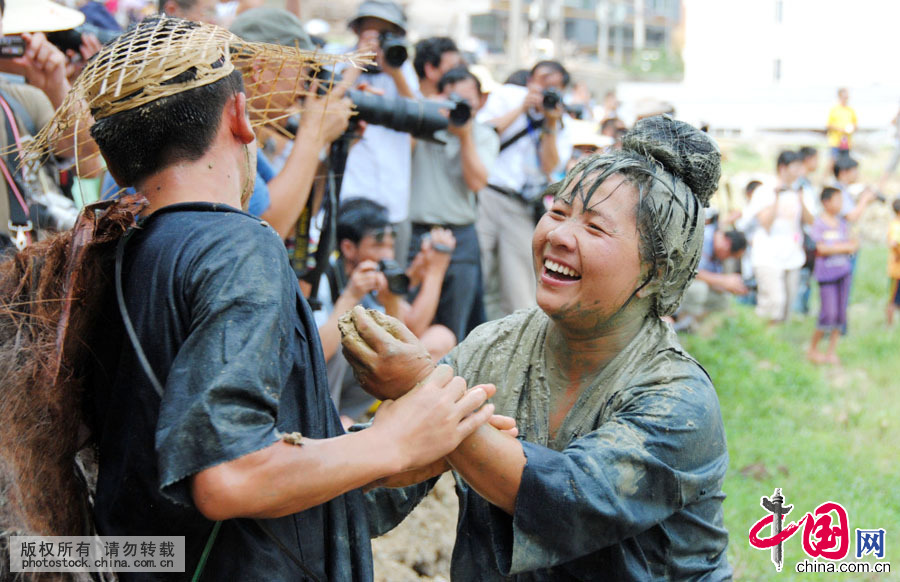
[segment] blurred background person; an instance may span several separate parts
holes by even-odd
[[[199,22],[204,22],[212,24],[220,24],[219,16],[217,10],[218,0],[159,0],[159,12],[171,16],[182,18]]]
[[[423,239],[428,238],[435,229],[446,229],[452,232],[457,244],[444,279],[435,321],[451,329],[459,342],[473,329],[485,321],[480,247],[475,225],[478,218],[478,194],[486,185],[490,169],[496,159],[499,148],[499,138],[492,128],[474,119],[485,100],[479,80],[463,65],[448,71],[439,81],[436,88],[443,100],[454,96],[465,101],[471,109],[473,115],[462,127],[451,123],[447,129],[437,132],[435,136],[445,144],[416,139],[412,159],[412,196],[410,202],[410,218],[412,225],[412,239],[408,250],[410,261],[420,250]]]
[[[675,315],[675,331],[689,331],[709,313],[726,310],[732,296],[744,296],[748,291],[740,273],[725,273],[724,263],[729,259],[741,260],[747,247],[747,239],[741,231],[721,229],[715,220],[705,226],[703,243],[696,276],[686,290],[679,308]]]
[[[858,126],[857,114],[853,108],[849,106],[849,93],[847,88],[841,87],[837,91],[838,103],[833,106],[829,112],[826,127],[827,136],[830,153],[828,169],[830,172],[836,160],[841,157],[850,155],[853,135],[856,131]]]
[[[569,81],[568,71],[558,61],[540,61],[532,68],[525,87],[508,83],[493,90],[477,119],[494,127],[500,138],[499,154],[488,177],[487,186],[479,195],[480,206],[477,227],[482,259],[482,269],[486,279],[485,300],[488,319],[494,319],[534,305],[535,281],[529,244],[536,217],[544,212],[542,194],[556,172],[563,170],[571,155],[571,146],[561,96]]]
[[[832,187],[825,187],[820,195],[823,211],[816,219],[812,228],[812,236],[816,244],[815,277],[818,283],[820,294],[820,313],[807,355],[813,363],[840,364],[836,351],[837,343],[842,330],[846,329],[850,287],[852,272],[851,257],[858,249],[859,243],[850,233],[849,224],[841,214],[842,203],[839,190]],[[827,351],[823,354],[818,351],[818,344],[827,333],[829,337]]]
[[[758,226],[754,229],[752,259],[757,285],[757,314],[771,323],[780,323],[787,319],[798,289],[800,268],[804,265],[806,257],[802,244],[803,239],[801,226],[802,222],[812,222],[812,216],[805,207],[799,193],[791,188],[801,173],[801,162],[796,152],[786,150],[779,154],[776,163],[776,182],[774,188],[762,187],[757,188],[744,214],[738,222],[738,227],[744,231],[750,220],[757,220]]]
[[[465,64],[456,44],[450,37],[431,37],[419,41],[415,46],[414,68],[418,79],[419,91],[424,98],[436,98],[441,92],[437,85],[447,71]]]
[[[410,194],[411,136],[380,125],[369,125],[348,156],[340,194],[343,200],[360,197],[371,199],[387,207],[394,230],[398,261],[404,263],[410,236],[408,214]],[[358,38],[354,51],[375,53],[376,64],[364,71],[354,68],[345,69],[342,73],[350,84],[363,85],[389,98],[399,96],[414,99],[418,93],[418,81],[412,65],[407,57],[401,62],[389,62],[382,47],[386,41],[402,41],[406,35],[407,19],[404,10],[398,3],[388,0],[367,0],[361,3],[349,26]]]
[[[890,282],[890,290],[888,303],[886,313],[887,326],[893,325],[894,313],[900,306],[900,197],[893,199],[892,206],[893,218],[889,226],[888,239],[888,274]]]
[[[84,14],[47,0],[0,0],[0,33],[22,39],[22,56],[0,59],[0,72],[23,77],[26,83],[14,82],[10,77],[0,77],[0,115],[4,120],[0,125],[3,146],[15,146],[2,156],[3,176],[0,198],[0,246],[6,249],[23,248],[47,233],[67,229],[74,224],[78,212],[70,191],[61,180],[62,175],[70,186],[74,171],[70,170],[75,156],[73,136],[68,136],[60,139],[55,145],[56,158],[49,156],[40,167],[26,171],[18,165],[23,145],[47,125],[71,88],[66,74],[67,58],[43,33],[72,29],[84,23]],[[89,156],[97,150],[85,133],[79,140],[81,164],[77,167],[86,175],[100,170],[98,156]]]

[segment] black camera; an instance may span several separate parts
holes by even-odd
[[[122,33],[101,28],[90,24],[83,24],[73,29],[50,32],[46,33],[47,39],[64,53],[69,49],[77,54],[82,44],[82,34],[94,34],[101,44],[106,44],[117,37]]]
[[[0,58],[15,58],[23,56],[25,53],[25,40],[20,36],[4,36],[0,38]]]
[[[542,103],[543,110],[551,110],[556,108],[563,99],[562,95],[558,89],[551,87],[543,90],[542,94],[543,98]]]
[[[403,268],[394,260],[380,260],[378,264],[380,270],[386,277],[389,291],[396,295],[405,295],[408,293],[410,281]]]
[[[379,43],[383,53],[385,62],[392,68],[399,68],[408,59],[408,51],[405,36],[399,35],[389,32],[382,32],[379,36]]]
[[[417,138],[440,142],[433,136],[436,131],[447,128],[450,123],[459,126],[464,125],[470,119],[472,112],[469,103],[455,95],[446,101],[431,100],[415,100],[402,97],[388,97],[350,88],[345,95],[352,101],[356,109],[358,119],[374,125],[380,125],[401,132],[408,133]],[[331,85],[340,82],[341,76],[324,70],[316,74],[320,84],[319,92],[324,94]],[[441,112],[442,108],[449,110],[449,120]]]

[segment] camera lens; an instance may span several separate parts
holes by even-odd
[[[542,92],[543,98],[542,105],[544,109],[555,109],[562,100],[562,94],[556,89],[551,87],[546,89]]]
[[[384,54],[385,61],[391,68],[399,68],[408,59],[408,52],[405,37],[396,35],[389,33],[383,33],[380,37],[380,45]]]

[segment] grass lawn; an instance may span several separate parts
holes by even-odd
[[[707,369],[717,388],[728,438],[730,464],[725,483],[725,521],[730,533],[729,557],[737,580],[834,580],[834,574],[796,573],[794,565],[806,558],[801,545],[802,529],[785,543],[784,571],[777,575],[768,551],[753,549],[748,542],[748,529],[767,513],[760,507],[760,496],[771,496],[775,487],[782,487],[787,502],[795,507],[785,521],[795,521],[827,500],[839,502],[847,509],[851,534],[849,560],[855,560],[856,542],[854,528],[885,529],[885,561],[892,561],[892,574],[840,574],[844,580],[900,580],[900,364],[900,317],[890,331],[884,325],[884,307],[887,301],[886,248],[872,246],[862,248],[852,290],[848,334],[837,346],[842,366],[814,366],[804,357],[816,318],[796,316],[789,324],[770,329],[747,307],[735,305],[729,313],[712,316],[696,334],[682,337],[683,344]],[[817,288],[813,288],[812,313],[818,314]],[[874,563],[872,555],[863,559]]]

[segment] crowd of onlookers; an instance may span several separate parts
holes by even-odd
[[[472,67],[451,37],[423,38],[400,59],[387,57],[388,46],[404,45],[409,25],[401,5],[389,0],[364,0],[348,24],[358,41],[345,50],[374,53],[374,64],[366,68],[344,67],[342,81],[329,96],[309,94],[302,101],[303,114],[293,116],[293,141],[267,130],[260,132],[256,182],[247,211],[266,220],[281,235],[316,314],[335,402],[349,418],[364,413],[372,401],[356,384],[339,348],[338,317],[358,303],[400,318],[439,359],[479,324],[535,304],[531,241],[535,220],[545,211],[545,189],[586,156],[620,146],[627,129],[614,90],[597,102],[584,82],[573,82],[563,63],[545,59],[497,84],[479,67]],[[808,313],[812,288],[819,287],[821,311],[808,356],[815,362],[837,362],[836,341],[847,329],[847,307],[858,247],[852,227],[878,194],[874,188],[857,189],[859,170],[850,150],[857,119],[843,88],[828,121],[827,183],[816,185],[820,152],[811,146],[778,154],[773,179],[747,183],[745,208],[725,216],[709,211],[699,271],[673,321],[677,330],[691,330],[708,312],[724,308],[732,295],[754,304],[758,315],[773,323],[784,322],[794,310]],[[22,76],[27,84],[0,81],[0,100],[8,117],[7,144],[34,133],[49,121],[84,62],[129,22],[156,12],[223,25],[242,38],[315,50],[325,42],[309,35],[299,16],[299,2],[287,3],[289,10],[244,1],[186,0],[85,2],[67,13],[77,37],[66,45],[52,34],[17,28],[19,11],[42,9],[48,0],[33,4],[12,0],[3,21],[25,40],[24,55],[0,61],[0,70]],[[45,191],[9,157],[6,162],[0,233],[9,244],[23,246],[40,233],[72,226],[78,203],[115,195],[118,189],[108,174],[93,197],[75,175],[81,168],[63,161],[54,192]],[[353,102],[344,93],[348,87],[360,88],[385,99],[432,99],[465,104],[472,115],[424,138],[382,123],[353,123]],[[333,232],[322,229],[324,191],[335,186],[322,159],[332,144],[352,138],[334,195]],[[900,303],[899,225],[891,226],[893,286],[887,321]],[[652,100],[636,104],[637,119],[675,112],[669,103]],[[314,265],[308,255],[334,235],[334,252]],[[878,186],[883,188],[900,155],[893,158]],[[827,334],[830,343],[823,354],[818,345]],[[59,160],[73,159],[71,148]],[[283,103],[285,113],[297,104]]]
[[[753,304],[758,315],[773,324],[787,321],[792,313],[809,314],[811,291],[818,287],[819,311],[816,328],[807,351],[808,358],[815,363],[839,364],[836,348],[839,338],[847,333],[850,292],[857,262],[859,243],[856,233],[861,218],[869,205],[876,201],[889,204],[895,216],[888,231],[888,269],[890,287],[885,320],[890,326],[900,301],[897,282],[900,275],[900,197],[890,200],[881,192],[897,165],[893,156],[876,187],[859,184],[859,163],[851,152],[852,137],[856,130],[856,114],[848,104],[848,91],[842,88],[838,92],[838,103],[829,114],[827,129],[829,148],[824,178],[816,175],[820,165],[818,149],[809,146],[780,152],[776,160],[774,177],[764,181],[752,179],[744,188],[745,207],[722,217],[713,209],[709,214],[704,248],[696,279],[686,293],[682,305],[673,322],[677,330],[690,330],[705,314],[725,308],[731,295],[743,302]],[[829,340],[824,351],[819,346],[826,336]]]

